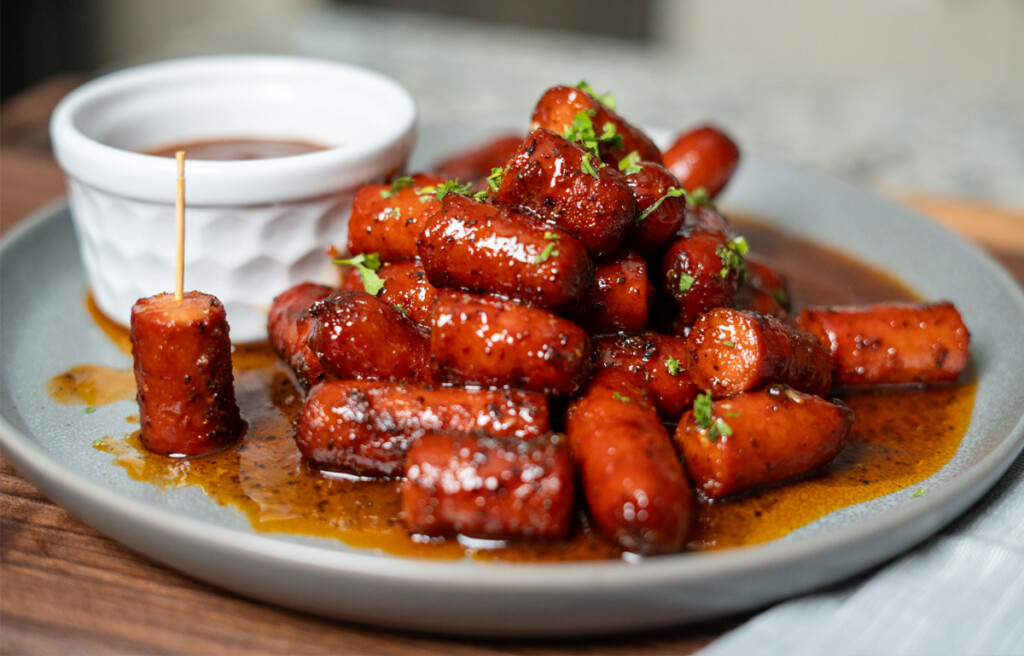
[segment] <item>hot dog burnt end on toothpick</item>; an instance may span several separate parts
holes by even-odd
[[[131,339],[140,416],[140,438],[143,445],[152,452],[173,457],[201,456],[224,448],[240,438],[246,428],[235,399],[228,323],[223,305],[214,296],[192,291],[179,300],[171,293],[140,299],[131,311]]]

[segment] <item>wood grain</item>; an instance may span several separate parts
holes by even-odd
[[[45,497],[0,456],[0,654],[133,654],[146,653],[201,654],[242,653],[252,654],[333,653],[413,655],[542,654],[592,653],[605,655],[691,653],[746,619],[746,615],[669,631],[586,640],[524,641],[452,639],[368,628],[289,611],[224,592],[152,562],[87,527]],[[57,78],[5,103],[0,138],[0,226],[4,232],[39,208],[64,195],[64,179],[52,157],[46,135],[47,120],[55,102],[82,77]],[[981,244],[1000,259],[1020,283],[1024,281],[1024,215],[966,202],[900,194],[899,199]]]

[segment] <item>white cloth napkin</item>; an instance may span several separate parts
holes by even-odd
[[[970,654],[1024,656],[1024,455],[1020,456],[993,489],[961,519],[915,549],[878,570],[837,587],[778,604],[716,640],[698,654],[708,656],[741,654],[918,655]]]

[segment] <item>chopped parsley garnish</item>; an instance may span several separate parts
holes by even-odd
[[[505,171],[503,167],[493,167],[490,174],[486,179],[488,186],[492,192],[496,192],[501,184]]]
[[[393,197],[404,189],[413,185],[415,180],[410,176],[402,176],[395,180],[391,185],[389,189],[381,190],[380,197],[385,199]]]
[[[734,348],[736,343],[730,340],[723,340],[722,343],[725,346],[730,348]]]
[[[653,203],[636,217],[635,221],[640,222],[647,218],[652,213],[668,198],[683,197],[687,197],[687,193],[682,187],[669,187],[669,189]]]
[[[89,406],[91,407],[86,407],[84,411],[87,414],[91,414],[96,412],[96,408]]]
[[[678,360],[671,356],[669,356],[666,367],[667,371],[670,375],[675,375],[679,374],[682,370],[682,363]]]
[[[364,253],[351,258],[335,260],[332,262],[337,265],[346,265],[355,267],[360,275],[365,291],[375,296],[379,294],[384,285],[384,281],[375,273],[381,268],[381,263],[377,253]]]
[[[624,175],[630,175],[638,173],[643,169],[639,164],[641,160],[639,152],[635,150],[633,150],[619,161],[618,168]]]
[[[548,242],[542,252],[535,256],[534,261],[535,264],[539,264],[545,262],[552,256],[558,256],[559,252],[555,248],[561,236],[556,233],[545,230],[544,237]]]
[[[770,292],[773,297],[779,305],[785,307],[789,301],[788,296],[785,290],[781,289],[774,289],[770,291]]]
[[[597,94],[589,84],[585,80],[581,80],[576,86],[576,88],[586,93],[610,110],[615,110],[617,106],[617,103],[612,93]]]
[[[585,154],[582,160],[581,167],[584,172],[589,174],[595,178],[599,177],[597,170],[593,165],[591,158],[592,157],[589,153]],[[604,165],[603,164],[599,164],[599,168]]]
[[[716,253],[720,258],[723,266],[720,272],[721,278],[726,278],[732,270],[736,270],[742,280],[746,274],[746,269],[743,256],[748,252],[748,246],[746,240],[741,236],[731,239],[726,245],[719,245],[716,249]]]
[[[564,130],[563,135],[567,140],[578,143],[600,160],[599,146],[603,143],[621,148],[623,144],[622,136],[617,134],[615,126],[612,122],[606,122],[602,127],[602,134],[597,136],[592,119],[595,110],[587,110],[576,113],[571,126],[566,126]],[[585,158],[582,166],[586,172],[596,176],[592,162]],[[603,162],[597,168],[604,167]]]
[[[920,497],[925,495],[925,491],[923,488],[920,488],[916,489],[912,496],[915,497]]]
[[[93,443],[93,447],[96,448],[102,448],[106,446],[106,443],[101,439],[96,439]]]
[[[624,396],[617,391],[612,394],[613,399],[626,403],[630,402],[630,397]]]
[[[713,417],[713,404],[711,392],[709,391],[697,396],[694,401],[693,411],[698,427],[705,431],[707,439],[713,442],[717,442],[721,436],[731,436],[733,432],[730,426],[722,419]]]
[[[416,189],[416,193],[419,197],[421,202],[425,202],[433,196],[439,201],[443,199],[448,193],[467,194],[471,189],[473,184],[469,183],[462,184],[457,179],[453,180],[449,180],[437,185],[430,185]]]
[[[679,282],[679,292],[685,292],[689,290],[695,282],[695,278],[688,274],[684,273],[680,273]]]
[[[702,185],[687,195],[687,201],[690,205],[695,206],[711,205],[711,199],[705,188]]]
[[[408,318],[409,314],[407,310],[400,304],[393,304],[394,309],[398,311],[399,313]]]

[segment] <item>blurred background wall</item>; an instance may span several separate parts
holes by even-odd
[[[423,123],[524,123],[536,99],[548,86],[587,79],[599,91],[614,91],[625,116],[636,123],[678,129],[711,119],[725,126],[745,148],[824,170],[859,184],[967,197],[1024,208],[1024,0],[519,0],[509,1],[455,0],[4,0],[0,8],[3,98],[55,72],[76,71],[93,74],[151,60],[208,53],[251,52],[290,53],[343,60],[377,69],[407,86],[419,102]]]

